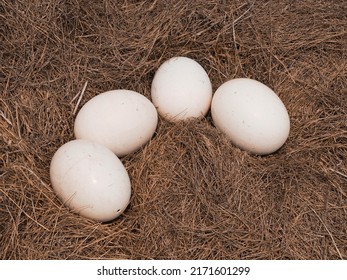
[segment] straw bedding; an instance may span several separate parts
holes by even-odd
[[[281,0],[189,1],[20,1],[0,0],[0,7],[0,239],[0,259],[347,259],[347,1],[310,0],[300,1]],[[140,150],[121,159],[128,171],[132,182],[131,204],[120,218],[105,224],[95,223],[71,212],[57,199],[50,184],[49,165],[54,152],[64,143],[73,139],[73,124],[76,113],[90,98],[106,90],[123,88],[137,91],[149,98],[151,82],[158,66],[172,56],[187,56],[199,62],[209,74],[214,89],[231,78],[247,77],[259,80],[275,90],[286,106],[291,120],[291,133],[285,145],[276,153],[262,157],[251,155],[233,146],[228,139],[215,128],[209,113],[204,120],[173,123],[160,119],[156,133],[151,141]],[[77,102],[80,92],[87,81],[87,86],[81,102]]]

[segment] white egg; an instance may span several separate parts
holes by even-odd
[[[101,145],[87,140],[73,140],[60,147],[53,156],[50,167],[50,177],[53,188],[57,195],[64,204],[72,210],[87,218],[102,222],[110,221],[119,216],[126,208],[129,203],[131,194],[131,186],[128,174],[122,163],[112,151]]]
[[[157,107],[159,114],[165,118],[174,121],[185,120],[189,118],[203,118],[209,110],[212,98],[212,87],[208,75],[201,65],[192,59],[185,57],[175,57],[168,60],[161,65],[156,72],[151,87],[151,96],[153,104]]]
[[[290,127],[290,120],[285,106],[275,92],[265,85],[253,79],[241,78],[231,80],[221,85],[214,94],[211,106],[211,113],[215,126],[227,135],[236,146],[255,154],[263,155],[272,153],[279,149],[285,142],[289,135]]]
[[[74,134],[77,139],[87,139],[101,144],[112,150],[117,156],[121,157],[137,150],[151,139],[156,129],[158,120],[158,115],[155,107],[146,97],[139,93],[129,90],[111,90],[98,95],[87,102],[81,109],[76,117],[74,127]]]

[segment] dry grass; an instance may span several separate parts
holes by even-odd
[[[20,1],[0,0],[0,7],[0,233],[0,259],[311,259],[347,259],[347,3],[343,1],[314,0],[296,1],[287,0],[269,1],[154,1]],[[197,60],[209,73],[215,89],[226,80],[236,77],[250,77],[261,81],[273,88],[284,102],[290,115],[292,126],[290,137],[282,149],[270,156],[256,157],[236,148],[214,128],[209,115],[205,120],[173,124],[160,120],[155,138],[141,150],[122,159],[131,177],[133,190],[131,204],[121,218],[106,224],[95,223],[69,212],[56,197],[50,185],[49,166],[53,154],[59,146],[73,138],[74,111],[83,85],[88,84],[78,108],[95,95],[110,89],[124,88],[138,91],[150,98],[150,86],[155,71],[163,61],[175,55],[188,56]]]

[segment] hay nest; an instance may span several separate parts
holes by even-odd
[[[346,1],[289,1],[201,1],[5,1],[0,2],[0,134],[0,259],[343,259],[347,258],[347,31]],[[78,94],[87,80],[88,85],[79,108],[92,97],[106,90],[124,88],[137,91],[149,98],[151,81],[158,66],[167,59],[177,55],[192,57],[208,71],[215,90],[221,83],[236,77],[254,78],[268,85],[276,91],[287,107],[291,120],[291,134],[285,145],[273,155],[257,157],[235,148],[214,126],[209,115],[203,121],[192,121],[173,124],[160,119],[156,135],[142,150],[121,159],[131,176],[133,193],[130,205],[120,218],[105,224],[96,223],[72,213],[62,205],[52,190],[49,178],[49,166],[52,156],[59,146],[73,138],[73,123]]]

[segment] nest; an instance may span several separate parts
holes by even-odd
[[[0,259],[347,259],[347,29],[346,1],[293,1],[287,0],[273,1],[156,1],[4,1],[0,2],[0,110]],[[284,102],[291,118],[291,133],[285,145],[273,155],[259,157],[240,150],[215,128],[209,113],[204,120],[173,123],[160,119],[156,133],[152,140],[140,150],[121,159],[128,171],[132,182],[132,195],[130,205],[122,216],[108,223],[97,223],[70,212],[58,199],[50,186],[49,165],[54,152],[64,143],[73,139],[73,126],[76,110],[95,95],[113,88],[135,90],[150,98],[151,81],[158,66],[172,56],[188,56],[201,64],[210,76],[214,89],[229,79],[243,77],[256,79],[271,87]],[[87,81],[88,85],[80,104],[77,98]]]

